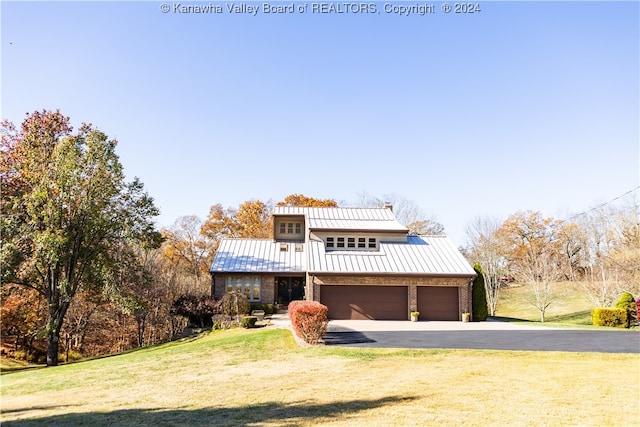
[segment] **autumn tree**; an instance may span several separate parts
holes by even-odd
[[[184,270],[187,275],[193,279],[192,290],[203,290],[203,283],[208,281],[209,277],[208,273],[213,253],[216,247],[216,241],[208,237],[201,232],[203,225],[203,221],[195,215],[179,217],[171,227],[162,230],[162,234],[164,239],[163,248],[163,255],[169,262],[173,263],[178,267]]]
[[[213,205],[210,209],[208,216],[201,228],[201,234],[212,241],[218,242],[224,238],[270,238],[272,232],[270,222],[270,218],[273,207],[271,202],[263,202],[255,199],[242,203],[238,209],[229,208],[225,209],[219,204]]]
[[[560,256],[558,232],[561,222],[548,218],[543,218],[540,212],[519,212],[510,216],[502,225],[499,234],[505,249],[505,254],[509,263],[509,269],[518,280],[531,286],[533,297],[530,301],[539,311],[541,322],[545,322],[545,312],[552,303],[556,296],[553,289],[554,282],[561,276],[560,265]]]
[[[0,175],[2,187],[2,234],[4,240],[0,257],[2,265],[2,283],[14,283],[36,290],[46,302],[48,309],[45,332],[47,339],[47,366],[57,366],[60,335],[67,312],[78,291],[91,288],[107,288],[118,279],[117,261],[121,253],[129,251],[130,244],[153,246],[160,243],[151,218],[159,213],[151,198],[144,192],[142,183],[136,179],[126,183],[121,164],[115,152],[117,142],[91,125],[82,125],[75,134],[68,118],[59,112],[43,111],[29,114],[18,131],[11,123],[3,122],[2,129]]]
[[[338,203],[333,199],[318,199],[300,194],[291,194],[286,197],[283,201],[277,203],[276,206],[287,207],[338,207]]]
[[[1,289],[0,320],[0,333],[3,345],[9,344],[8,338],[13,338],[13,346],[14,356],[18,351],[22,351],[27,360],[37,356],[36,349],[37,340],[44,330],[46,315],[46,305],[35,290],[12,284],[4,284]]]

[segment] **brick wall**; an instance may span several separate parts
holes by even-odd
[[[311,277],[312,287],[313,291],[312,298],[316,301],[320,301],[322,285],[328,285],[381,286],[408,286],[408,291],[409,311],[417,310],[417,286],[434,286],[459,287],[459,306],[461,311],[466,311],[471,312],[471,288],[470,284],[471,278],[457,277],[448,277],[376,276],[337,276],[321,275]]]

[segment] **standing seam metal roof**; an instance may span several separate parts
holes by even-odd
[[[329,230],[347,230],[356,231],[360,230],[391,231],[407,232],[409,230],[397,221],[392,211],[387,208],[332,208],[310,207],[274,207],[273,216],[300,215],[304,215],[309,229],[316,230],[324,229]]]
[[[236,272],[261,273],[306,272],[306,245],[302,243],[282,243],[287,245],[287,251],[281,251],[281,242],[274,242],[270,240],[246,239],[223,239],[220,244],[210,270],[212,272]],[[302,252],[296,252],[296,245],[302,245]]]
[[[380,242],[379,252],[339,251],[325,251],[323,242],[314,241],[309,243],[309,251],[308,272],[313,273],[375,274],[465,275],[472,276],[476,273],[448,237],[442,236],[409,236],[406,242]]]

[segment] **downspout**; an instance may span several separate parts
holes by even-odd
[[[468,300],[468,311],[470,314],[470,320],[473,321],[473,286],[474,278],[470,278],[468,284],[468,291],[467,293],[469,297]]]

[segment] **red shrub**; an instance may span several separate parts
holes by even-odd
[[[301,338],[306,342],[310,344],[317,344],[325,333],[328,325],[328,308],[320,303],[313,301],[292,301],[288,307],[288,311],[292,326],[295,334]]]

